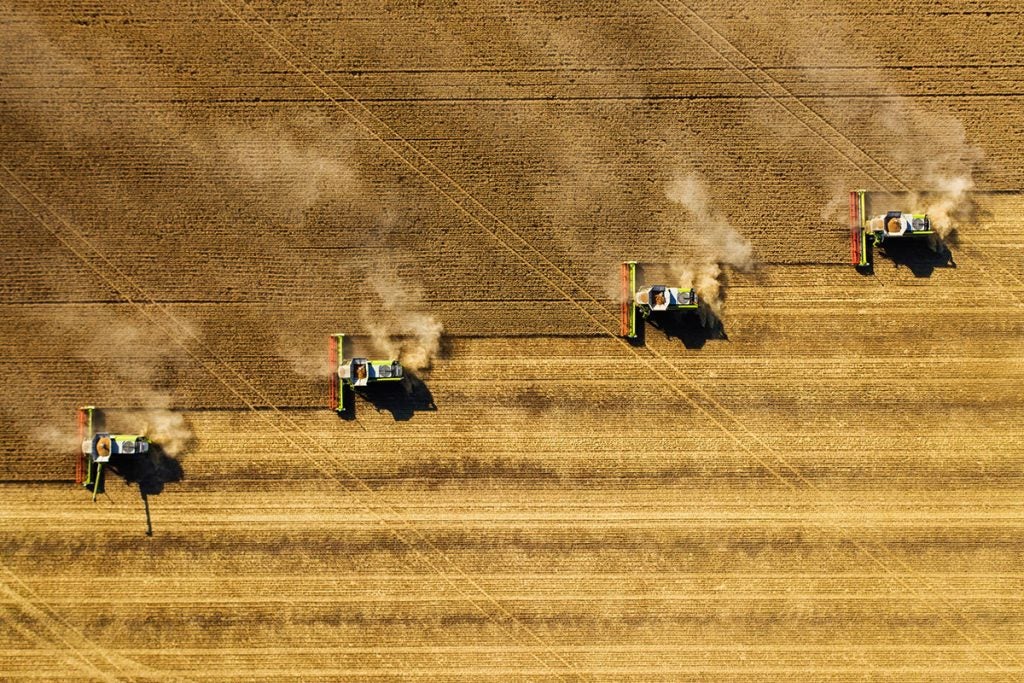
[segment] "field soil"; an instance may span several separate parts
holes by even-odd
[[[1019,2],[795,1],[405,2],[3,0],[0,13],[0,680],[831,680],[996,681],[1024,679],[1024,149],[1024,15]],[[751,268],[724,268],[719,330],[646,328],[641,346],[619,339],[618,263],[630,258],[667,284],[730,230],[751,246]],[[916,208],[914,191],[937,191],[966,178],[978,189],[941,259],[927,245],[877,257],[871,275],[850,267],[846,192],[866,188],[875,207]],[[327,407],[327,335],[345,331],[348,352],[377,357],[438,323],[444,334],[412,383],[360,395],[344,419]],[[74,485],[75,408],[95,404],[111,431],[148,433],[162,450],[142,485],[111,474],[98,501]],[[671,202],[666,189],[681,178],[700,179],[710,215]]]

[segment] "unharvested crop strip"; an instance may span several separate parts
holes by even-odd
[[[683,0],[651,0],[706,46],[817,137],[855,167],[881,190],[885,191],[885,184],[874,174],[864,167],[868,164],[878,169],[905,192],[912,192],[910,187],[880,162],[776,79],[694,10]],[[762,76],[783,91],[785,95],[822,124],[869,163],[861,165],[823,133],[812,126],[748,73],[748,69]],[[669,7],[666,2],[676,3],[682,7],[730,49],[742,57],[749,66],[745,67],[737,64]],[[1011,290],[990,276],[984,266],[975,262],[984,274],[995,283],[997,287],[1012,298],[1018,307],[1024,306],[1024,302]],[[1020,286],[1024,287],[1024,282],[996,263],[998,268]],[[984,255],[983,250],[966,237],[960,236],[961,241],[974,247]]]

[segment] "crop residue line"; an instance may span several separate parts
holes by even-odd
[[[770,473],[791,488],[798,488],[770,467],[720,421],[690,396],[676,387],[670,380],[657,370],[632,347],[628,345],[577,301],[571,298],[564,289],[555,283],[524,256],[500,237],[497,232],[484,225],[481,219],[467,209],[463,202],[452,197],[451,193],[440,186],[438,182],[426,175],[424,171],[398,151],[390,142],[353,114],[335,98],[311,78],[307,72],[299,67],[279,49],[221,0],[217,0],[248,26],[250,30],[315,88],[384,145],[401,160],[438,191],[473,222],[508,249],[521,261],[561,294],[569,299],[583,314],[630,351],[670,387],[672,391],[686,400],[734,440],[746,452],[753,457]],[[333,79],[311,59],[284,37],[264,18],[247,4],[243,2],[247,8],[257,16],[259,20],[306,60],[351,101],[400,141],[418,157],[425,160],[428,166],[433,169],[455,187],[463,197],[480,209],[497,224],[512,234],[571,284],[573,288],[580,290],[586,298],[595,303],[604,314],[608,310],[598,302],[584,289],[520,234],[491,212],[423,154],[372,112],[348,91]],[[690,384],[697,393],[701,394],[770,452],[788,469],[820,496],[827,496],[825,492],[813,485],[775,451],[741,423],[735,416],[716,401],[701,387],[683,373],[659,353],[652,349],[648,349],[649,353],[667,365],[680,377]],[[875,562],[888,571],[908,590],[917,593],[862,544],[852,538],[852,542]],[[951,623],[940,613],[940,618],[947,622],[969,642],[974,644],[973,640],[955,625]],[[845,157],[850,158],[831,142],[825,141]],[[850,159],[863,172],[871,177],[859,164]],[[834,500],[829,500],[833,505],[837,505]]]
[[[96,671],[100,677],[106,680],[117,680],[119,678],[101,670],[84,655],[77,646],[61,633],[61,628],[73,634],[84,644],[83,650],[97,652],[127,680],[132,681],[136,679],[115,660],[115,655],[101,645],[90,639],[60,615],[7,566],[0,561],[0,567],[15,583],[20,585],[29,597],[23,596],[4,582],[0,581],[0,587],[11,596],[24,611],[42,622],[53,633],[56,638],[63,642],[71,649],[72,653],[84,661],[86,666]],[[152,669],[124,656],[117,657],[137,667],[137,676],[150,677],[163,672]],[[174,675],[171,679],[190,683],[191,679]],[[0,182],[0,187],[7,189]]]
[[[564,289],[555,283],[526,258],[498,235],[496,231],[485,226],[481,219],[467,209],[463,200],[457,200],[419,167],[407,158],[387,140],[345,107],[265,37],[249,25],[250,29],[266,44],[313,86],[395,154],[401,160],[454,204],[456,208],[508,249],[528,267],[574,304],[581,312],[643,362],[677,394],[705,415],[771,474],[792,488],[798,488],[772,468],[737,437],[718,419],[686,393],[681,391],[663,374],[659,372],[632,347],[628,345],[577,301],[573,300]],[[512,234],[558,274],[570,283],[571,287],[583,293],[584,297],[595,303],[602,312],[607,313],[607,309],[598,302],[583,288],[522,236],[488,209],[386,123],[374,114],[353,95],[328,75],[311,59],[284,37],[264,18],[247,4],[243,3],[252,12],[274,33],[305,59],[343,94],[406,147],[458,190],[460,195],[482,211],[499,226]],[[648,349],[649,353],[667,365],[699,394],[703,396],[767,450],[801,481],[822,496],[827,496],[824,491],[815,486],[783,458],[698,385],[655,350]],[[855,539],[851,539],[871,560],[887,570],[892,571],[876,555]],[[869,173],[832,143],[826,141],[870,177]],[[944,619],[968,641],[974,644],[973,640],[940,614],[940,618]],[[893,572],[894,577],[904,588],[918,594]],[[838,505],[833,499],[830,504]],[[840,528],[845,536],[849,534]],[[223,5],[223,0],[217,0]]]
[[[719,420],[687,394],[679,391],[671,381],[640,356],[637,351],[620,339],[584,307],[579,302],[575,301],[560,287],[521,254],[498,236],[496,232],[486,227],[476,215],[469,212],[463,202],[456,200],[434,180],[426,175],[423,170],[409,160],[379,134],[353,114],[276,47],[250,25],[250,29],[266,44],[326,97],[337,105],[355,121],[374,136],[402,161],[428,182],[470,219],[508,249],[526,265],[560,293],[570,299],[581,312],[640,359],[676,393],[705,415],[736,442],[745,451],[761,464],[767,471],[790,487],[796,489],[796,485],[784,478],[761,458],[755,454]],[[435,164],[378,117],[367,109],[362,103],[321,69],[316,63],[292,44],[285,36],[281,38],[322,74],[350,100],[365,111],[385,129],[402,142],[444,178],[458,189],[460,193],[502,227],[513,234],[541,259],[567,280],[587,298],[596,303],[603,312],[608,313],[589,293],[523,237],[486,208],[448,175],[439,169]],[[741,423],[738,419],[716,401],[705,391],[655,350],[649,349],[650,354],[660,359],[701,394],[770,452],[788,469],[820,495],[825,496],[824,492],[813,485],[775,451]],[[860,542],[851,538],[852,542],[874,562],[887,571],[906,589],[917,595],[917,591],[912,588]],[[951,623],[940,614],[940,618],[948,623],[973,645],[974,641],[955,625]],[[246,4],[268,28],[280,37],[279,33],[258,13]],[[843,528],[838,529],[845,535],[850,536]],[[836,147],[837,151],[846,156],[842,151]],[[857,164],[850,158],[851,163]],[[223,0],[219,0],[223,6]]]

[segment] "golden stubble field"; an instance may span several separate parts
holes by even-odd
[[[1023,465],[1024,203],[1022,173],[1024,18],[1017,2],[720,2],[325,3],[212,0],[166,3],[93,1],[0,3],[0,426],[0,678],[56,680],[845,680],[987,681],[1024,679]],[[711,251],[724,223],[750,244],[754,268],[727,272],[722,324],[727,339],[671,338],[650,327],[642,348],[617,340],[616,264],[625,258],[679,265]],[[871,277],[849,267],[844,192],[859,187],[893,193],[892,202],[964,173],[978,187],[976,218],[953,242],[954,269],[879,259]],[[75,406],[101,405],[112,429],[168,428],[185,478],[148,497],[155,534],[147,538],[140,491],[113,477],[97,503],[72,486]],[[324,409],[326,334],[345,330],[361,352],[426,320],[445,329],[419,396],[358,402],[354,421]],[[710,209],[688,212],[665,189],[680,178],[699,179]]]

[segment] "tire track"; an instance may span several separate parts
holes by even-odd
[[[818,113],[809,107],[750,58],[682,0],[651,0],[715,53],[770,97],[784,110],[876,184],[880,190],[886,189],[876,175],[866,169],[871,165],[893,181],[905,192],[911,192],[910,187]],[[741,57],[748,64],[748,68],[763,76],[844,142],[855,152],[851,155],[845,152],[824,134],[809,124],[754,78],[679,15],[667,6],[665,1],[676,3],[685,8],[687,14],[694,17],[716,37]],[[981,636],[994,643],[994,639],[972,621],[955,606],[947,601],[943,601],[946,607],[954,611]],[[1016,306],[1021,307],[1022,303],[1014,293],[992,278],[999,288],[1013,299]],[[819,490],[815,485],[790,466],[786,465],[802,482],[813,490]],[[976,648],[978,644],[955,624],[948,622],[956,631]],[[914,574],[913,569],[901,560],[895,558],[905,571]],[[1019,667],[1022,663],[1010,652],[1009,658]],[[1001,663],[985,653],[986,657],[1002,668]],[[883,546],[878,546],[882,553],[892,556]],[[934,587],[925,582],[926,589],[934,592]],[[851,157],[859,154],[861,162],[856,161]],[[761,442],[764,447],[774,452],[768,445]],[[985,274],[986,269],[978,264]],[[940,613],[940,618],[946,618]]]
[[[24,612],[46,627],[56,640],[63,643],[69,649],[73,659],[79,663],[87,670],[107,681],[119,681],[120,677],[112,675],[95,665],[81,650],[96,652],[112,666],[126,680],[135,680],[115,659],[111,653],[101,646],[88,638],[58,614],[7,567],[4,563],[0,561],[0,567],[10,582],[19,585],[27,597],[0,579],[0,590],[4,593]],[[77,644],[63,634],[69,631]],[[139,663],[127,660],[141,668]]]
[[[543,646],[543,640],[490,595],[444,553],[407,521],[381,494],[360,478],[334,453],[273,404],[262,393],[215,353],[200,338],[163,306],[154,302],[140,285],[125,274],[72,225],[51,209],[5,165],[0,162],[0,168],[34,199],[44,211],[52,215],[94,253],[117,278],[113,280],[45,220],[42,214],[34,212],[1,180],[0,185],[22,208],[109,286],[114,291],[120,294],[184,351],[299,453],[307,457],[325,477],[334,481],[356,499],[360,499],[360,490],[372,500],[379,499],[378,505],[391,515],[391,520],[379,513],[373,504],[362,503],[369,514],[373,515],[384,528],[415,553],[422,562],[434,572],[448,579],[453,587],[475,608],[519,642],[516,630],[521,630]],[[202,346],[211,357],[262,401],[259,407],[193,351],[184,341],[185,337]],[[422,551],[410,536],[441,557],[445,565],[466,582],[487,602],[497,608],[500,618],[496,620],[493,614],[467,592]],[[299,434],[334,467],[344,472],[347,479],[358,488],[353,490],[320,459],[293,438],[292,433]],[[173,327],[169,328],[149,312],[148,307],[154,307],[166,316]],[[118,281],[129,284],[144,302],[138,300],[118,286]],[[285,422],[292,431],[286,430],[266,416],[269,411]],[[574,671],[576,667],[556,653],[555,657],[564,668]],[[408,529],[408,537],[387,524],[390,520]],[[564,678],[557,668],[552,668],[554,675]],[[512,631],[503,621],[514,625]],[[551,666],[538,658],[540,664]]]

